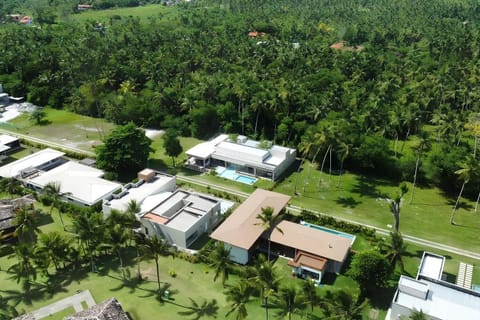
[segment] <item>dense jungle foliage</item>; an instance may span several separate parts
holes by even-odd
[[[465,186],[465,194],[476,195],[478,182],[475,138],[480,135],[479,98],[480,65],[478,60],[479,50],[478,2],[471,0],[410,1],[364,0],[323,0],[273,1],[203,0],[166,7],[166,13],[144,19],[114,15],[105,21],[77,22],[57,14],[54,23],[42,20],[29,27],[11,24],[4,24],[0,30],[0,82],[8,93],[26,97],[35,104],[73,110],[78,113],[106,118],[120,125],[132,120],[139,126],[176,129],[179,134],[207,138],[219,132],[245,134],[258,139],[268,139],[280,144],[298,147],[299,154],[318,162],[325,156],[338,168],[377,173],[399,180],[412,180],[418,166],[417,183],[434,183],[450,191],[457,190],[464,181],[476,181]]]

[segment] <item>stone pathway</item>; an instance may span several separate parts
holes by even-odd
[[[85,290],[74,295],[63,299],[44,307],[32,312],[35,319],[40,319],[44,318],[61,311],[70,307],[74,308],[76,312],[82,311],[83,309],[82,302],[85,301],[88,307],[92,307],[96,304],[89,290]]]

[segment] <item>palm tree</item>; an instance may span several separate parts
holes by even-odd
[[[35,255],[35,246],[31,244],[21,243],[16,246],[14,250],[14,256],[17,260],[17,263],[13,264],[7,271],[10,273],[13,273],[13,277],[15,278],[18,284],[22,280],[24,280],[24,288],[28,291],[30,287],[31,281],[35,279],[37,275],[35,267],[33,263],[33,259]]]
[[[385,256],[391,263],[393,268],[398,263],[400,266],[401,273],[405,272],[404,271],[404,267],[403,258],[407,251],[407,245],[404,243],[403,238],[400,232],[390,232],[390,243],[384,244],[384,248],[386,249]]]
[[[11,195],[18,194],[20,193],[20,188],[21,184],[20,183],[17,179],[13,178],[2,178],[0,183],[2,190],[6,192]]]
[[[268,320],[268,299],[271,294],[277,291],[279,284],[280,280],[277,275],[273,262],[266,260],[264,256],[260,255],[258,259],[254,266],[249,269],[248,272],[250,275],[249,281],[251,281],[254,286],[259,289],[261,296],[264,300],[265,311],[266,315],[266,319]]]
[[[410,317],[409,315],[408,319],[413,320],[429,320],[430,318],[421,310],[415,310],[415,309],[410,313]]]
[[[359,301],[358,297],[354,297],[351,293],[343,290],[332,292],[331,291],[327,292],[325,299],[327,300],[326,306],[330,316],[324,319],[336,319],[351,320],[361,318],[363,310],[368,303],[368,300],[364,300],[363,302]]]
[[[302,284],[302,293],[305,299],[306,303],[310,305],[311,311],[312,313],[313,311],[315,306],[319,305],[320,301],[320,298],[317,292],[317,289],[315,283],[309,279],[306,280],[308,281],[303,281]]]
[[[76,235],[78,239],[84,254],[90,258],[92,272],[96,272],[96,268],[94,260],[94,255],[96,251],[98,246],[102,241],[104,237],[105,231],[105,222],[102,215],[88,211],[85,211],[78,214],[72,222],[72,230]]]
[[[210,257],[211,262],[209,266],[215,268],[214,283],[220,275],[221,278],[222,286],[225,287],[225,283],[228,278],[230,271],[231,267],[230,252],[231,250],[226,248],[222,243],[217,242],[213,251],[211,252]]]
[[[70,249],[70,244],[68,239],[62,234],[57,231],[50,232],[41,234],[39,238],[41,246],[38,249],[38,251],[45,254],[48,258],[54,265],[57,272],[60,266],[60,261],[63,261],[63,265],[65,266],[65,262],[68,253]]]
[[[8,320],[12,319],[17,316],[18,316],[18,313],[14,307],[9,304],[9,299],[4,298],[0,295],[0,320]]]
[[[289,320],[291,320],[293,314],[297,313],[305,308],[307,303],[303,296],[299,292],[294,286],[280,288],[279,292],[273,296],[273,308],[280,309],[277,313],[278,317],[284,318],[288,317]]]
[[[242,320],[247,318],[248,314],[246,306],[250,299],[250,297],[253,293],[253,288],[248,282],[244,281],[238,281],[235,286],[229,287],[225,294],[227,296],[226,300],[230,303],[230,308],[226,315],[226,317],[235,312],[235,320]]]
[[[394,217],[394,231],[397,232],[399,231],[400,217],[400,207],[403,197],[408,190],[408,189],[405,183],[400,184],[400,193],[393,199],[386,199],[389,203],[391,212]]]
[[[260,220],[260,222],[255,224],[255,225],[263,227],[264,231],[268,234],[268,245],[267,260],[270,261],[270,249],[271,243],[270,238],[273,231],[276,230],[283,234],[283,231],[276,225],[283,219],[282,214],[274,215],[274,208],[269,206],[261,209],[261,213],[257,215],[256,219]]]
[[[189,311],[182,311],[178,312],[179,315],[184,316],[189,316],[193,315],[195,317],[191,320],[198,320],[204,317],[216,317],[218,310],[217,300],[213,299],[211,301],[203,300],[201,305],[191,298],[189,298],[191,305],[190,307],[186,307]]]
[[[469,182],[474,173],[478,171],[479,167],[478,161],[471,155],[469,155],[464,162],[460,164],[461,169],[454,171],[463,182],[459,193],[452,211],[450,219],[450,223],[454,225],[455,224],[454,217],[461,197],[464,190],[465,185]]]
[[[125,272],[123,262],[122,253],[122,249],[124,248],[131,237],[131,232],[122,225],[120,224],[116,224],[112,227],[107,229],[107,236],[108,242],[106,245],[114,251],[118,256],[123,278],[125,278]]]
[[[140,247],[141,249],[147,257],[154,259],[156,267],[156,271],[157,279],[158,289],[161,290],[161,286],[159,270],[159,260],[160,256],[175,256],[172,246],[166,241],[162,239],[156,235],[151,238],[145,237],[140,241]]]
[[[341,179],[343,172],[343,166],[345,161],[348,157],[350,152],[351,146],[350,144],[343,142],[341,142],[338,149],[340,164],[340,170],[337,184],[337,188],[340,187]]]
[[[429,148],[430,147],[430,143],[428,137],[426,133],[422,131],[419,135],[420,139],[418,146],[416,147],[417,155],[416,163],[415,168],[412,186],[412,191],[410,201],[409,203],[411,204],[413,203],[415,187],[416,185],[418,170],[420,163],[421,157],[423,153],[423,151]]]
[[[14,232],[15,236],[23,237],[25,235],[29,235],[30,241],[34,243],[34,237],[36,233],[40,233],[41,231],[38,227],[38,220],[34,209],[26,206],[18,208],[15,212],[15,223],[17,226]]]
[[[61,187],[60,183],[56,182],[51,182],[47,184],[44,186],[43,191],[52,201],[49,214],[51,215],[53,208],[56,208],[60,218],[60,220],[64,229],[65,229],[65,227],[61,211],[58,206],[60,202],[62,196],[61,191]]]

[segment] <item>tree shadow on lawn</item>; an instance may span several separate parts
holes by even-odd
[[[37,215],[38,219],[37,220],[37,226],[42,226],[50,224],[54,222],[54,221],[50,214],[44,213]]]
[[[474,209],[474,206],[471,204],[467,202],[463,201],[460,200],[460,201],[457,207],[457,211],[459,209],[463,209],[467,211]],[[453,209],[454,205],[455,207],[456,199],[452,199],[450,198],[445,201],[445,203]]]
[[[335,202],[345,208],[354,208],[362,203],[362,201],[359,201],[350,196],[351,197],[340,197],[335,200]]]
[[[397,184],[388,181],[370,177],[361,176],[356,179],[358,184],[353,185],[349,191],[353,193],[359,194],[362,198],[363,196],[368,197],[375,199],[380,198],[387,198],[391,196],[386,193],[379,191],[377,188],[378,185],[384,185],[393,186]]]

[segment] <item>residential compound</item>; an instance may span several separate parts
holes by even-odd
[[[404,275],[401,276],[390,308],[387,313],[386,320],[396,320],[408,318],[413,310],[421,311],[433,320],[468,319],[480,319],[480,293],[456,284],[453,284],[442,280],[445,257],[426,252],[424,252],[416,278],[412,278]]]
[[[276,145],[263,145],[260,141],[251,140],[244,136],[238,136],[233,141],[227,134],[222,134],[209,141],[201,143],[186,151],[188,158],[187,167],[201,171],[218,166],[234,169],[239,172],[255,176],[266,178],[273,180],[277,180],[295,160],[296,156],[296,150]]]
[[[339,273],[348,256],[352,244],[355,238],[349,235],[305,223],[299,224],[287,221],[281,221],[271,233],[270,238],[271,254],[282,256],[288,258],[288,265],[292,267],[292,272],[299,277],[310,278],[320,285],[323,275],[327,272]],[[274,216],[283,212],[290,198],[289,196],[257,188],[210,236],[214,239],[223,242],[226,248],[230,249],[230,259],[234,262],[241,264],[247,264],[255,252],[259,250],[264,251],[268,241],[268,236],[257,217],[265,207],[272,207]]]

